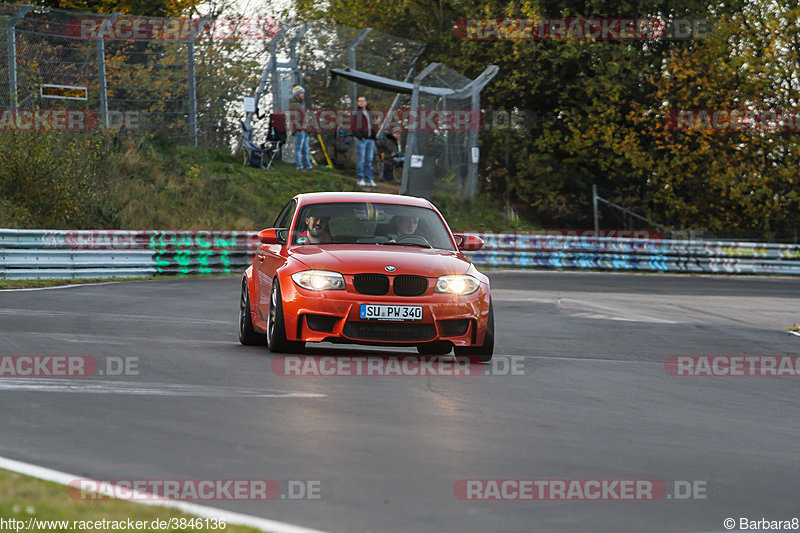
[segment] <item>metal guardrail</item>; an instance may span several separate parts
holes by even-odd
[[[257,244],[257,233],[245,231],[152,231],[28,230],[0,229],[0,279],[56,279],[128,277],[149,277],[163,275],[234,273],[243,270],[252,260]]]
[[[662,272],[800,275],[800,245],[767,243],[623,238],[533,234],[495,233],[475,233],[486,241],[483,250],[466,254],[477,266],[528,268],[562,268]]]
[[[0,229],[0,279],[48,279],[138,277],[170,275],[229,273],[241,272],[251,262],[257,246],[257,231],[147,231],[31,230]],[[730,242],[501,233],[474,233],[485,240],[484,249],[466,254],[478,267],[557,268],[659,272],[800,275],[800,245],[744,242]]]

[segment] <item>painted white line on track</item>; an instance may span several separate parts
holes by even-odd
[[[570,316],[594,319],[667,324],[678,324],[675,321],[650,315],[645,315],[641,309],[624,309],[625,304],[621,302],[616,304],[604,304],[572,298],[566,298],[558,297],[555,303],[559,310]]]
[[[110,381],[99,379],[41,378],[11,378],[0,378],[0,392],[9,390],[18,391],[95,394],[112,394],[146,396],[206,397],[211,398],[325,398],[327,394],[238,387],[213,386],[189,384],[139,382],[127,381]]]
[[[146,493],[136,492],[133,500],[122,500],[138,504],[174,508],[184,512],[205,518],[223,519],[228,523],[247,526],[273,533],[324,533],[321,531],[281,522],[193,503],[170,500],[154,501],[155,497]],[[85,479],[85,477],[70,474],[7,458],[0,456],[0,468],[43,480],[58,483],[65,486],[77,479]],[[108,496],[113,496],[113,488],[105,488],[98,482],[101,490],[97,491]],[[145,500],[139,498],[150,498]]]
[[[125,320],[144,321],[152,321],[165,324],[213,324],[236,325],[236,319],[229,320],[225,320],[194,318],[184,318],[171,316],[151,315],[139,315],[115,313],[111,314],[107,313],[100,313],[88,312],[84,310],[66,311],[17,308],[4,308],[0,310],[0,315],[46,317],[68,317],[72,316],[102,320],[121,321]]]
[[[11,289],[0,289],[0,292],[32,291],[63,289],[82,287],[106,285],[120,283],[119,281],[107,281],[109,282],[86,283],[79,283],[75,284],[61,285],[42,287],[21,288]]]
[[[109,333],[105,334],[57,333],[53,333],[49,331],[40,332],[22,331],[15,331],[13,332],[5,332],[5,335],[10,336],[15,335],[30,338],[42,337],[51,342],[66,342],[84,344],[125,345],[147,342],[154,343],[166,343],[174,346],[175,340],[171,338],[156,338],[144,336],[125,336]],[[240,346],[238,340],[181,339],[181,345],[201,345]]]

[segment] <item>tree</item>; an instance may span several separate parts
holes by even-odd
[[[635,1],[499,0],[457,2],[444,0],[432,5],[421,0],[390,0],[376,4],[367,0],[350,0],[320,4],[307,0],[297,0],[297,12],[310,20],[323,20],[356,27],[368,27],[429,43],[428,61],[440,61],[473,77],[489,64],[499,65],[500,73],[481,95],[484,108],[520,108],[532,111],[538,120],[527,132],[482,132],[482,177],[484,190],[517,203],[528,215],[545,225],[589,225],[590,217],[589,193],[592,182],[614,193],[613,200],[670,227],[704,229],[731,236],[792,237],[799,222],[797,193],[798,143],[796,131],[675,131],[666,127],[664,117],[678,109],[729,109],[782,110],[797,108],[800,59],[800,29],[796,24],[800,9],[789,0],[725,0],[713,4],[692,0]],[[706,19],[710,31],[704,38],[684,41],[462,40],[453,35],[452,24],[460,18],[500,18],[504,17],[545,18],[617,18]]]
[[[200,4],[199,0],[37,0],[31,3],[48,7],[98,13],[119,13],[131,15],[163,17],[171,17],[185,15],[191,12],[192,8]]]

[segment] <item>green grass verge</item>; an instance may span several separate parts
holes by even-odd
[[[81,501],[70,498],[66,486],[34,478],[5,470],[0,470],[0,518],[7,520],[12,519],[26,522],[33,517],[42,520],[69,521],[69,527],[45,529],[41,531],[84,533],[90,530],[74,526],[74,521],[96,521],[104,519],[108,521],[143,521],[152,524],[153,520],[192,519],[196,517],[168,507],[142,505],[119,500]],[[225,528],[215,530],[227,533],[256,533],[262,530],[249,527],[227,524]],[[173,528],[172,531],[213,531],[204,527],[200,529],[184,528]],[[136,531],[153,532],[166,530],[147,527]],[[15,531],[6,527],[1,531]],[[124,528],[120,531],[129,531]]]
[[[22,131],[0,136],[0,227],[62,229],[205,229],[236,230],[269,227],[286,201],[301,192],[354,190],[358,187],[353,177],[322,167],[311,171],[297,172],[292,165],[279,161],[273,170],[257,169],[245,166],[228,151],[179,146],[157,138],[121,144],[106,132],[77,135],[28,135]]]
[[[433,197],[433,202],[442,213],[451,229],[456,232],[479,231],[489,232],[522,231],[538,229],[537,227],[513,214],[509,215],[504,209],[501,203],[484,195],[479,195],[473,199],[462,199],[452,195],[438,194]]]
[[[285,203],[294,195],[305,192],[359,190],[352,168],[342,172],[318,166],[314,171],[297,172],[293,165],[278,161],[275,169],[267,170],[243,166],[241,159],[227,151],[180,146],[159,137],[121,141],[108,132],[99,131],[79,135],[39,132],[8,132],[0,137],[0,228],[78,229],[188,229],[249,230],[269,227]],[[454,195],[443,194],[433,199],[454,230],[487,229],[499,230],[526,227],[518,219],[505,213],[502,204],[483,196],[471,201],[460,200]],[[400,185],[380,182],[377,192],[397,193]]]

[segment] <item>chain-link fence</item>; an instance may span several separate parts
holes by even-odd
[[[306,106],[318,117],[329,110],[336,120],[322,125],[323,119],[312,121],[312,136],[319,134],[321,142],[338,159],[341,146],[340,137],[350,135],[350,116],[344,111],[355,109],[357,96],[365,96],[372,110],[375,123],[380,125],[378,138],[399,126],[403,133],[400,144],[403,156],[401,193],[430,198],[434,192],[449,192],[471,196],[476,192],[479,156],[478,135],[480,124],[480,91],[498,71],[492,66],[474,81],[442,65],[432,64],[422,69],[421,59],[426,45],[368,29],[360,30],[315,24],[284,25],[270,44],[270,57],[256,95],[259,105],[277,114],[288,111],[291,87],[298,84],[306,88]],[[282,155],[285,160],[292,161],[293,138],[289,136]],[[452,113],[468,119],[453,127]],[[349,161],[354,161],[354,146],[350,142]],[[250,113],[246,116],[248,125],[256,114]],[[450,120],[441,120],[447,113]]]
[[[0,19],[8,45],[0,47],[0,68],[7,83],[0,85],[0,103],[5,111],[0,129],[46,129],[71,131],[97,128],[161,132],[184,143],[218,147],[228,146],[239,133],[235,118],[241,115],[241,95],[250,92],[257,81],[266,52],[263,39],[250,39],[235,26],[253,22],[243,20],[225,21],[230,26],[224,34],[219,31],[219,22],[205,19],[177,19],[84,13],[36,6],[0,4]],[[258,20],[262,34],[273,37],[275,22]]]
[[[341,112],[354,109],[357,96],[365,96],[372,110],[409,109],[410,97],[393,92],[364,86],[339,78],[331,77],[330,70],[338,68],[350,68],[373,72],[402,81],[414,71],[424,47],[422,43],[396,37],[370,29],[360,30],[330,25],[284,23],[269,47],[271,55],[262,73],[262,80],[256,92],[259,109],[283,114],[289,109],[290,93],[294,85],[302,85],[306,90],[306,104],[309,109],[330,111],[337,116],[336,123],[330,122],[326,126],[312,129],[312,138],[317,142],[317,134],[329,157],[333,159],[342,158],[354,163],[353,143],[343,143],[351,148],[343,152],[339,150],[343,144],[337,141],[350,134],[349,115]],[[290,135],[283,151],[283,160],[292,161],[293,139]],[[254,124],[257,138],[266,136],[266,122]],[[254,114],[248,114],[247,122],[254,121]]]
[[[308,108],[338,112],[355,108],[356,96],[366,96],[384,134],[389,129],[391,112],[402,112],[400,148],[405,160],[402,172],[402,193],[429,197],[437,189],[473,195],[477,184],[478,123],[459,128],[443,127],[436,122],[414,128],[408,119],[418,112],[479,112],[479,93],[497,69],[473,81],[437,63],[421,68],[424,44],[366,29],[360,30],[320,24],[282,23],[267,19],[177,19],[96,14],[27,5],[0,4],[0,22],[8,45],[0,47],[0,73],[7,83],[0,83],[0,130],[12,129],[82,131],[96,128],[160,132],[183,143],[221,148],[230,147],[241,140],[242,131],[251,131],[254,144],[265,141],[267,125],[264,114],[288,111],[291,88],[298,83],[306,87]],[[339,115],[332,128],[312,127],[312,137],[325,147],[327,159],[354,159],[354,148],[339,152],[351,130],[349,120]],[[254,94],[259,112],[245,112],[242,98]],[[283,153],[284,159],[291,160],[292,138],[289,134]],[[366,83],[359,74],[379,76],[381,83]],[[330,76],[336,70],[348,69],[348,76]]]

